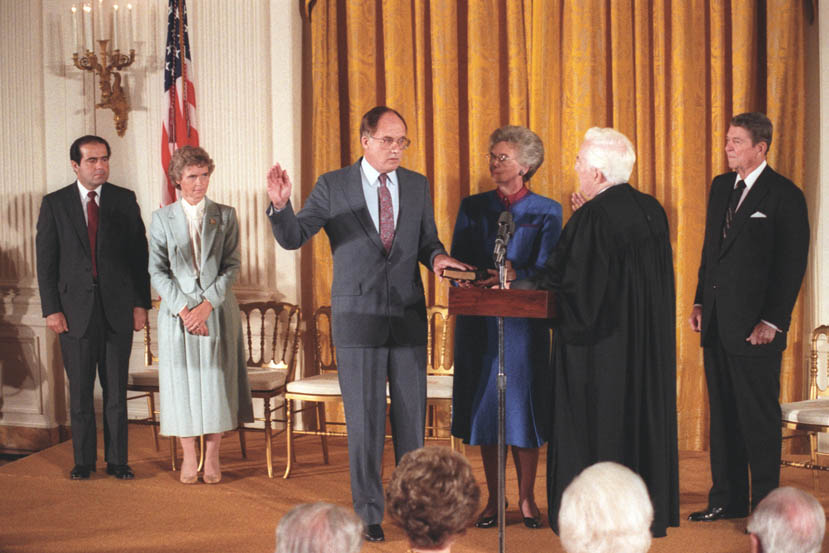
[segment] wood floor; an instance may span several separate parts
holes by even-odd
[[[278,476],[268,480],[264,460],[264,444],[261,434],[248,434],[248,459],[242,459],[235,433],[225,438],[222,449],[224,479],[220,485],[181,485],[170,468],[166,440],[159,451],[154,450],[149,427],[130,425],[130,463],[137,475],[134,481],[119,481],[106,475],[100,458],[97,471],[89,481],[70,481],[67,476],[73,460],[70,441],[41,452],[0,466],[0,552],[62,553],[133,552],[274,552],[274,529],[281,516],[297,503],[323,500],[349,507],[350,495],[346,445],[344,438],[331,439],[331,464],[323,465],[318,439],[306,436],[297,441],[298,463],[290,480],[281,479],[285,458],[284,435],[277,437],[274,455]],[[683,520],[680,527],[668,530],[668,536],[654,541],[651,552],[732,553],[748,551],[748,537],[744,534],[745,520],[693,524]],[[685,518],[690,511],[705,507],[709,479],[707,453],[683,452],[680,456],[681,513]],[[524,553],[554,553],[562,551],[558,538],[547,527],[535,531],[524,527],[517,509],[507,513],[506,551]],[[497,529],[481,530],[472,528],[453,546],[453,553],[496,552],[498,548]],[[807,489],[816,495],[826,508],[829,504],[829,473],[820,474],[817,488],[813,488],[812,473],[799,469],[783,468],[782,483]],[[364,553],[402,553],[408,549],[402,532],[390,523],[384,524],[387,542],[363,545]],[[545,506],[544,454],[543,449],[536,492],[542,512]],[[478,448],[466,447],[466,453],[482,486],[483,476]],[[507,465],[507,496],[513,506],[517,503],[514,467]],[[387,443],[384,479],[388,479],[393,469],[390,443]]]

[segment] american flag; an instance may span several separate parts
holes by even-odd
[[[167,175],[167,171],[173,152],[184,145],[198,146],[199,142],[195,124],[195,89],[191,79],[192,65],[185,0],[168,0],[168,27],[166,49],[164,88],[166,108],[162,123],[162,132],[161,157],[164,174],[161,206],[167,205],[177,200],[177,191]]]

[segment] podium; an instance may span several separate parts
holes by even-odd
[[[450,315],[461,315],[526,318],[553,318],[555,314],[555,294],[549,291],[535,290],[522,290],[479,288],[467,288],[451,287],[449,291],[449,309]]]
[[[451,287],[449,291],[449,315],[489,316],[498,318],[498,355],[499,359],[497,381],[498,405],[498,505],[499,553],[504,553],[505,549],[505,397],[507,383],[504,368],[504,344],[503,319],[507,317],[548,319],[555,317],[555,294],[549,291]]]

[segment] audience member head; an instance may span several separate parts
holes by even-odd
[[[363,534],[363,523],[352,511],[329,503],[319,502],[298,505],[282,517],[276,529],[276,553],[359,553],[362,544]]]
[[[642,553],[648,551],[651,541],[650,527],[653,520],[653,508],[645,485],[641,477],[626,467],[613,462],[601,462],[588,467],[577,476],[564,491],[558,517],[559,533],[563,547],[569,553]]]
[[[748,522],[747,531],[751,534],[751,553],[820,553],[825,531],[825,514],[821,505],[812,495],[792,487],[782,487],[774,490],[760,502],[753,512]]]
[[[605,128],[593,127],[587,131],[577,157],[575,168],[580,180],[581,193],[588,199],[594,197],[603,187],[628,182],[631,173],[636,160],[636,154],[632,143],[626,136],[612,128]]]
[[[438,550],[448,548],[454,539],[465,532],[472,522],[478,509],[480,491],[468,462],[464,456],[444,447],[425,447],[405,454],[393,474],[386,492],[387,513],[405,532],[413,549],[421,550]]]
[[[511,145],[514,149],[516,160],[520,165],[527,167],[527,170],[522,172],[522,177],[524,182],[528,181],[534,174],[543,162],[544,158],[544,148],[543,143],[536,133],[523,126],[508,125],[495,130],[490,136],[489,141],[490,153],[495,145],[501,142]]]

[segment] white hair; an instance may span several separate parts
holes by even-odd
[[[587,468],[570,483],[564,492],[558,517],[560,537],[564,549],[569,553],[644,553],[650,548],[651,540],[650,526],[653,520],[653,508],[645,485],[641,477],[626,467],[612,462],[600,462]]]
[[[812,495],[792,487],[782,487],[774,490],[760,502],[751,515],[747,527],[748,532],[756,536],[762,547],[762,552],[775,553],[820,553],[826,525],[825,513],[821,505]]]
[[[276,529],[276,553],[358,553],[361,547],[364,526],[361,520],[352,512],[342,507],[323,502],[300,504],[283,516]]]
[[[592,127],[588,130],[585,135],[581,153],[581,157],[587,165],[600,171],[604,176],[608,184],[614,185],[628,182],[631,173],[636,160],[636,156],[633,145],[625,135],[611,128]]]

